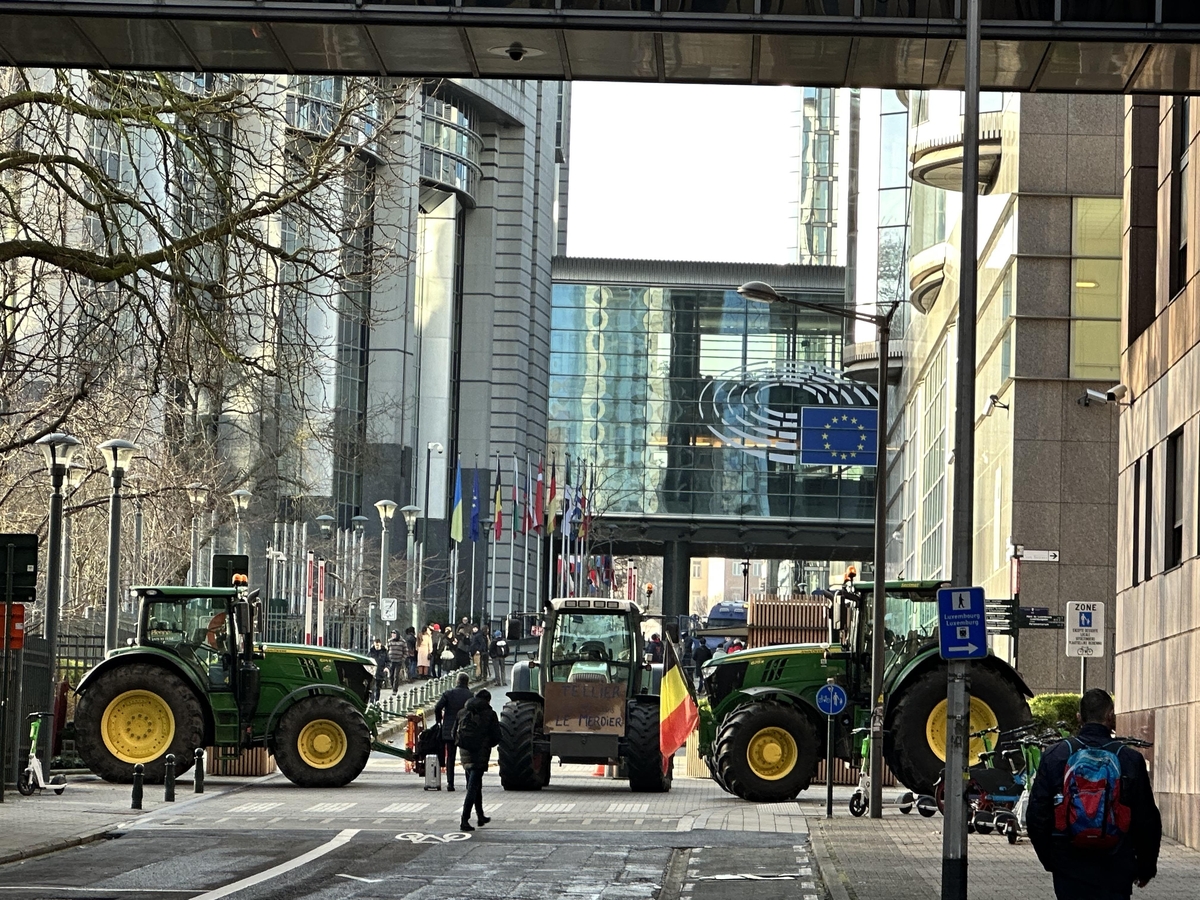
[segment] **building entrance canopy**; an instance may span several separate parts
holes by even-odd
[[[332,72],[389,75],[871,86],[904,89],[962,88],[965,52],[964,0],[462,0],[438,4],[436,0],[311,2],[288,0],[7,0],[0,38],[0,63],[17,65],[245,72]],[[982,90],[1186,93],[1200,91],[1200,4],[1185,0],[982,0]]]

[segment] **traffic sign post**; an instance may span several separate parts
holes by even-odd
[[[818,709],[827,716],[827,745],[826,764],[827,818],[832,818],[833,810],[833,777],[835,717],[846,708],[848,698],[846,692],[830,678],[825,685],[817,691],[816,700]]]
[[[389,626],[396,620],[398,611],[398,598],[394,597],[385,597],[381,599],[381,616]]]
[[[1086,663],[1089,658],[1104,657],[1104,602],[1067,602],[1065,619],[1066,641],[1066,656],[1080,658],[1080,694],[1086,692]]]

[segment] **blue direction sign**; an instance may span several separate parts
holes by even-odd
[[[983,587],[944,588],[938,591],[940,655],[943,659],[952,660],[981,658],[987,655],[986,606]]]
[[[816,698],[818,709],[827,716],[837,715],[844,710],[847,704],[847,694],[843,688],[835,684],[826,684],[817,691]]]

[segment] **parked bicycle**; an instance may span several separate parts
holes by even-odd
[[[30,796],[37,790],[52,788],[57,796],[64,792],[67,783],[64,775],[55,775],[47,782],[44,775],[38,753],[38,742],[42,718],[49,718],[53,714],[49,712],[33,712],[27,717],[30,722],[30,751],[27,765],[18,782],[18,790],[21,795]]]

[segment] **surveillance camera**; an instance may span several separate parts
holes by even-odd
[[[1078,401],[1083,406],[1088,406],[1092,403],[1106,404],[1111,401],[1110,394],[1106,392],[1102,392],[1091,389],[1087,389],[1084,394]]]
[[[1128,393],[1128,388],[1124,383],[1119,383],[1111,388],[1106,392],[1107,398],[1110,402],[1119,402],[1123,400]]]
[[[992,413],[994,411],[997,398],[997,395],[994,394],[989,396],[988,400],[986,402],[982,413],[984,417],[989,417]]]
[[[519,42],[515,42],[509,46],[506,52],[509,58],[515,62],[520,62],[526,55],[527,51]]]
[[[898,541],[902,539],[902,534],[900,530],[895,530],[892,534],[892,538],[894,541]]]

